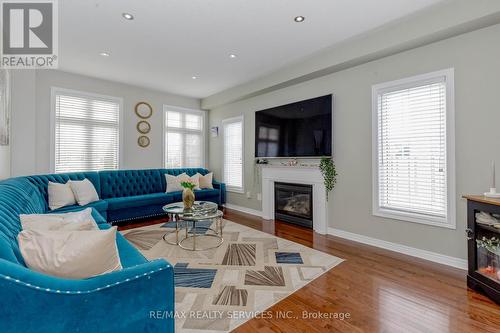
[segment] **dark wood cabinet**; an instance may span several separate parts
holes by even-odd
[[[499,225],[490,225],[487,223],[479,222],[481,212],[483,217],[490,218],[494,222],[496,217],[500,221],[500,199],[493,199],[480,196],[464,196],[468,200],[467,205],[468,209],[467,214],[467,229],[466,229],[468,248],[468,267],[467,284],[472,289],[485,294],[500,305],[500,254],[496,251],[492,251],[491,247],[486,248],[478,245],[483,239],[486,241],[500,238],[500,230]]]

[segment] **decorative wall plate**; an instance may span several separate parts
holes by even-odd
[[[146,134],[150,132],[151,128],[151,126],[149,122],[143,120],[143,121],[138,122],[136,127],[139,133],[144,134]]]
[[[153,112],[153,108],[152,107],[149,103],[145,102],[140,102],[136,104],[135,108],[135,112],[137,116],[143,119],[147,119],[151,117]]]
[[[149,146],[150,144],[150,139],[146,136],[140,136],[138,139],[138,145],[143,148],[145,148]]]

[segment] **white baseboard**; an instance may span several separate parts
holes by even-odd
[[[263,214],[262,211],[255,210],[253,209],[240,206],[232,204],[227,203],[223,205],[225,206],[224,207],[234,210],[238,211],[252,215],[259,216],[257,217],[262,217]]]
[[[329,234],[338,237],[365,244],[415,257],[446,265],[465,270],[468,268],[468,260],[457,258],[421,249],[411,247],[404,245],[377,239],[366,236],[345,231],[333,228],[328,229]]]

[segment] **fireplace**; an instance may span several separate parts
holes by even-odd
[[[313,199],[312,197],[313,189],[312,185],[296,184],[277,182],[274,183],[275,205],[275,219],[311,228],[313,227]]]

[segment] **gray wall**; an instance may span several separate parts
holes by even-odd
[[[2,179],[9,178],[10,176],[10,146],[0,146],[0,180]]]
[[[154,168],[163,166],[162,104],[199,109],[200,103],[198,99],[190,98],[146,89],[129,85],[53,70],[45,70],[31,71],[19,70],[13,71],[12,102],[12,175],[20,175],[50,172],[50,125],[51,103],[51,87],[57,87],[71,89],[123,98],[123,158],[122,169]],[[153,127],[149,135],[152,144],[147,148],[140,148],[137,144],[138,133],[136,129],[138,118],[134,112],[134,105],[140,101],[148,101],[153,107],[153,116],[148,120]]]
[[[38,138],[36,136],[36,102],[35,98],[36,94],[36,72],[33,70],[12,70],[11,73],[11,176],[31,174],[36,172],[36,143]]]
[[[10,75],[8,71],[4,69],[0,69],[0,90],[2,95],[0,99],[0,110],[7,106],[7,113],[10,109],[9,105],[10,97]],[[10,177],[10,143],[6,146],[0,146],[0,180]],[[3,95],[5,91],[6,95]]]
[[[466,205],[461,196],[468,193],[482,193],[489,187],[489,165],[494,158],[500,164],[500,106],[498,102],[500,74],[500,45],[497,40],[500,35],[500,24],[476,31],[358,66],[280,90],[216,108],[209,112],[209,126],[220,126],[222,119],[243,114],[245,118],[245,191],[252,191],[252,198],[248,199],[243,195],[232,193],[228,194],[228,202],[245,207],[260,210],[261,202],[256,199],[256,193],[260,192],[260,184],[254,178],[254,111],[330,93],[334,93],[334,155],[339,174],[338,183],[329,202],[329,223],[330,227],[459,258],[466,258],[466,246],[464,234]],[[372,171],[371,88],[374,84],[453,67],[455,71],[457,230],[452,230],[413,223],[375,217],[371,213],[372,195]],[[216,177],[221,178],[222,164],[222,138],[220,136],[209,140],[209,167],[215,171]]]

